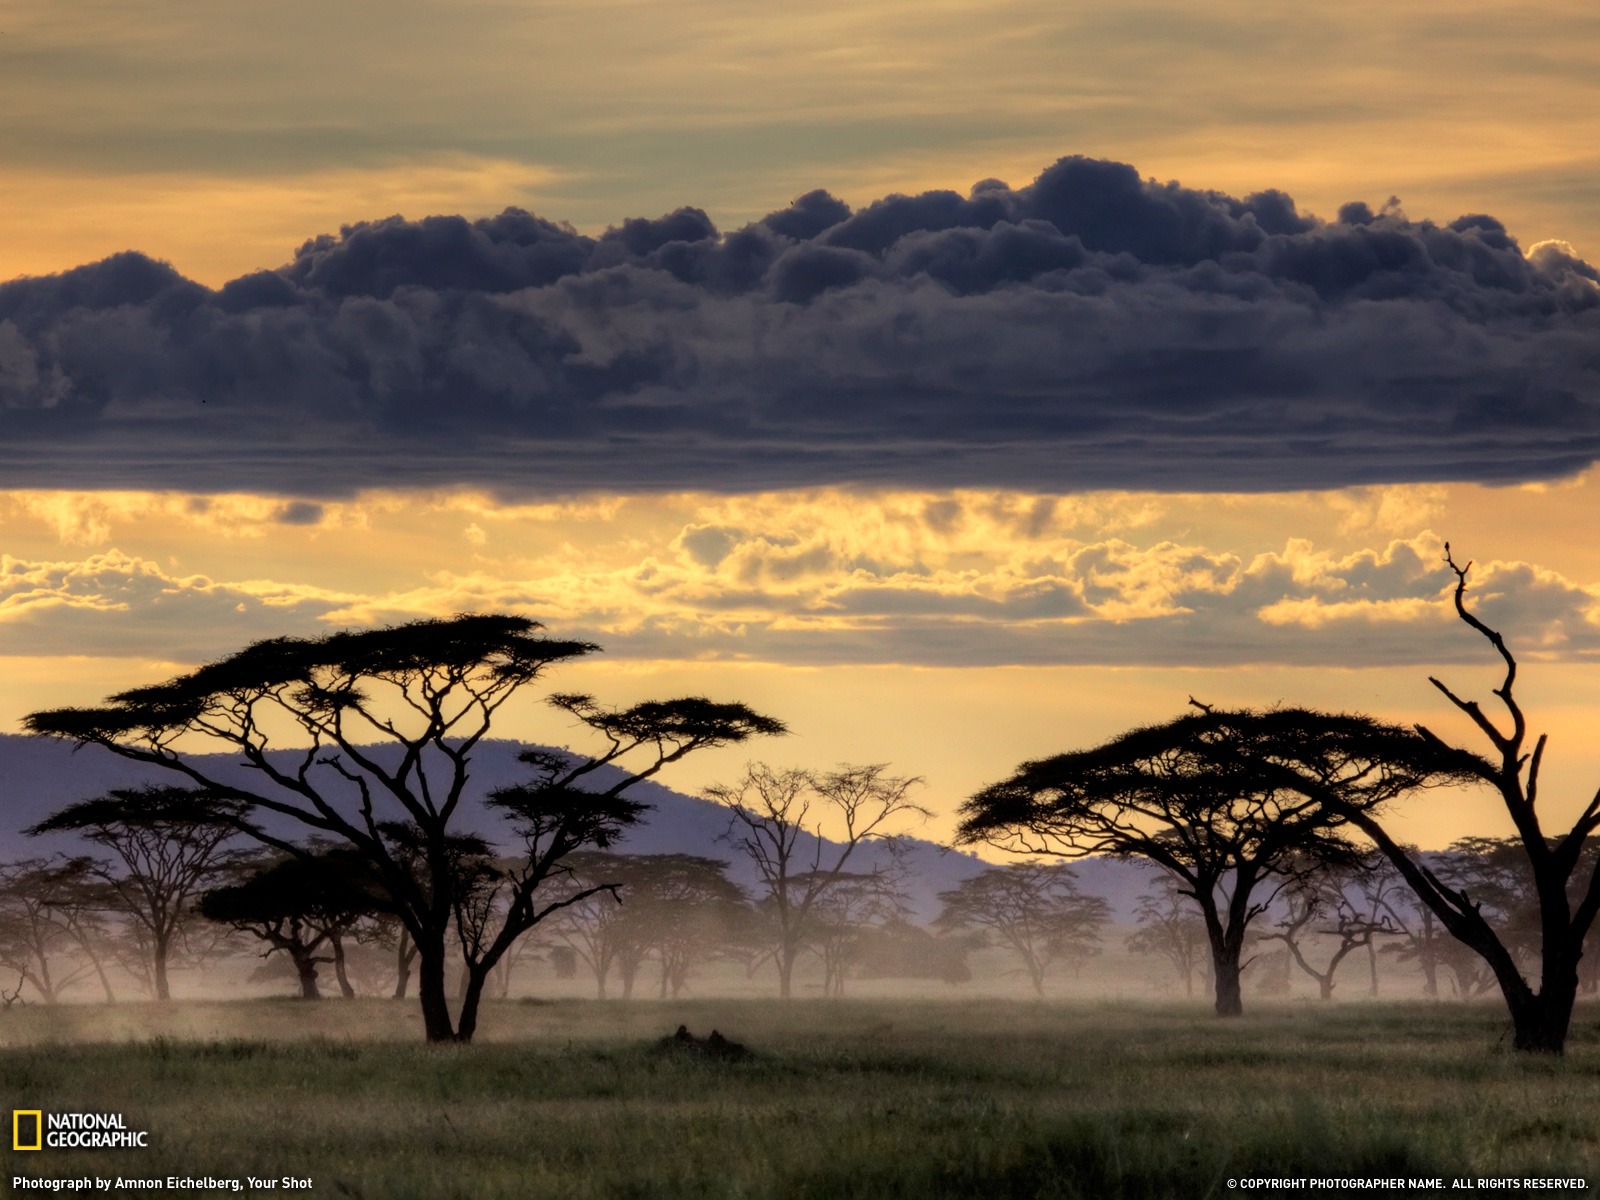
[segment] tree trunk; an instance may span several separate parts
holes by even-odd
[[[1212,976],[1215,987],[1215,1012],[1218,1017],[1237,1017],[1243,1014],[1241,981],[1244,934],[1243,923],[1232,910],[1243,908],[1248,896],[1248,888],[1242,895],[1237,881],[1230,905],[1230,925],[1225,927],[1216,906],[1214,895],[1208,887],[1196,887],[1194,897],[1201,909],[1211,953]]]
[[[398,938],[396,959],[397,979],[393,994],[393,999],[404,999],[407,993],[411,970],[411,965],[416,953],[414,944],[410,939],[409,932],[402,927]]]
[[[792,985],[793,971],[797,954],[797,948],[785,945],[781,947],[776,959],[776,964],[779,974],[780,998],[784,1000],[792,999]]]
[[[352,1000],[357,995],[347,975],[345,954],[340,935],[335,931],[329,935],[333,956],[333,964],[337,981],[343,998]]]
[[[116,1004],[116,998],[109,979],[99,958],[91,955],[90,960],[102,987],[107,1005],[112,1005]]]
[[[488,976],[488,971],[483,969],[468,971],[466,987],[462,999],[455,1040],[462,1043],[470,1043],[475,1033],[481,999]]]
[[[1547,950],[1540,992],[1532,995],[1524,985],[1517,994],[1501,985],[1512,1014],[1514,1029],[1514,1048],[1520,1051],[1557,1055],[1563,1055],[1578,988],[1576,962],[1568,963],[1563,957]]]
[[[168,975],[168,941],[163,937],[157,936],[153,943],[152,976],[155,999],[159,1002],[169,1002],[171,997]]]
[[[457,1036],[451,1017],[448,999],[447,974],[443,942],[436,945],[418,946],[418,993],[423,1017],[426,1040],[433,1043],[456,1041]]]
[[[1215,981],[1215,1012],[1218,1017],[1237,1017],[1243,1014],[1241,979],[1242,971],[1237,950],[1230,954],[1228,946],[1213,948],[1213,973]]]
[[[1564,1054],[1565,1041],[1568,1033],[1576,988],[1564,995],[1540,995],[1515,1007],[1512,1013],[1514,1028],[1514,1048],[1519,1051],[1556,1055]]]
[[[33,981],[36,988],[40,993],[46,1006],[56,1004],[56,991],[50,975],[47,956],[41,949],[36,955],[39,962],[39,972]]]
[[[1439,959],[1438,948],[1435,935],[1435,919],[1431,908],[1424,908],[1422,914],[1423,932],[1418,944],[1418,963],[1424,975],[1424,991],[1426,996],[1435,999],[1439,999],[1438,975]]]
[[[1044,999],[1044,963],[1030,949],[1022,948],[1022,954],[1031,985],[1038,999]]]
[[[309,1000],[316,1000],[321,998],[318,982],[318,973],[315,959],[308,955],[292,955],[301,989],[301,998]]]

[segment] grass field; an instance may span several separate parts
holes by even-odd
[[[1581,1010],[1569,1056],[1557,1062],[1511,1055],[1500,1009],[1443,1005],[1289,1005],[1221,1023],[1196,1007],[1100,1003],[809,1001],[677,1003],[509,1002],[488,1007],[478,1044],[440,1049],[420,1044],[414,1005],[379,1001],[304,1003],[285,1001],[10,1010],[0,1016],[0,1086],[10,1108],[120,1113],[151,1136],[148,1150],[9,1152],[11,1176],[311,1178],[311,1195],[388,1198],[669,1198],[1192,1197],[1246,1195],[1228,1180],[1252,1177],[1443,1177],[1578,1176],[1600,1182],[1600,1013]],[[658,1053],[653,1042],[682,1022],[701,1035],[716,1027],[755,1051],[747,1062],[717,1062]]]

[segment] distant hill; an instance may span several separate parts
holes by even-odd
[[[92,745],[79,749],[55,740],[0,734],[0,858],[9,859],[80,848],[68,834],[29,839],[20,833],[68,803],[102,794],[110,788],[179,781],[175,774],[134,763]],[[651,780],[630,789],[630,797],[651,805],[653,810],[618,842],[617,850],[628,853],[687,853],[728,860],[732,877],[753,890],[759,882],[753,867],[726,840],[730,822],[729,811],[714,802],[680,793]],[[977,856],[913,837],[904,844],[902,862],[909,868],[911,900],[919,919],[928,920],[938,913],[937,895],[991,865]],[[1131,920],[1137,895],[1147,886],[1152,872],[1140,864],[1093,858],[1075,864],[1084,890],[1107,899],[1117,920]],[[515,760],[525,744],[501,740],[483,742],[473,756],[471,788],[477,798],[527,777],[527,768]],[[508,846],[513,842],[507,825],[477,803],[465,806],[461,827]],[[201,756],[209,772],[259,785],[259,777],[231,755]],[[870,870],[890,863],[884,847],[868,844],[851,859],[851,869]],[[287,750],[278,759],[286,767],[296,756]]]

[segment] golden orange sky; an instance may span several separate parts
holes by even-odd
[[[0,279],[48,274],[134,248],[209,286],[287,262],[305,240],[384,215],[491,214],[516,205],[587,232],[697,204],[726,232],[822,187],[851,203],[998,177],[1020,186],[1067,153],[1114,158],[1155,179],[1241,195],[1275,187],[1326,219],[1351,200],[1445,223],[1464,213],[1493,213],[1526,250],[1549,239],[1600,259],[1600,16],[1579,0],[1527,6],[1487,0],[1352,4],[845,0],[622,0],[189,3],[16,0],[0,26]],[[1475,560],[1474,593],[1524,656],[1535,722],[1552,730],[1550,807],[1579,807],[1600,777],[1600,546],[1595,537],[1600,473],[1499,487],[1457,481],[1270,493],[1207,493],[907,485],[620,491],[510,499],[464,484],[411,483],[310,496],[160,487],[53,491],[0,479],[0,723],[165,676],[260,637],[487,608],[523,612],[608,649],[570,681],[615,701],[688,691],[747,701],[791,723],[794,737],[758,750],[779,762],[887,761],[927,778],[932,837],[948,836],[959,800],[1026,758],[1068,749],[1177,712],[1191,693],[1218,704],[1322,704],[1461,731],[1425,677],[1439,671],[1487,696],[1490,655],[1447,611],[1442,541]],[[1426,844],[1507,829],[1482,798],[1432,798],[1406,816],[1402,833]],[[697,758],[665,782],[689,790],[738,773],[741,753]],[[39,373],[0,322],[0,368]],[[560,738],[531,705],[505,734]]]
[[[480,609],[513,610],[600,642],[608,652],[558,681],[619,702],[691,692],[744,700],[790,723],[794,736],[755,752],[781,762],[885,761],[927,778],[933,837],[949,836],[957,803],[1016,764],[1178,713],[1191,694],[1221,705],[1307,704],[1433,724],[1441,733],[1470,734],[1425,680],[1433,672],[1484,698],[1495,681],[1489,648],[1451,617],[1441,536],[1475,559],[1476,598],[1502,624],[1527,666],[1522,685],[1536,723],[1552,733],[1548,810],[1580,807],[1600,766],[1591,726],[1600,701],[1600,550],[1574,533],[1593,513],[1600,471],[1562,485],[1422,485],[1252,496],[1103,493],[1058,498],[999,491],[935,493],[822,490],[729,497],[682,494],[508,504],[469,491],[367,493],[285,519],[285,500],[244,495],[24,492],[0,496],[0,650],[10,657],[0,687],[0,719],[13,729],[32,708],[89,703],[117,688],[155,680],[261,637]],[[1417,801],[1402,828],[1430,845],[1504,825],[1487,796]],[[671,783],[691,790],[739,772],[746,750],[709,754],[677,768]],[[504,733],[561,742],[568,731],[531,701],[510,714]]]
[[[512,203],[591,229],[696,203],[728,228],[822,186],[856,204],[896,191],[965,187],[990,175],[1021,184],[1063,153],[1131,161],[1149,176],[1242,194],[1274,186],[1325,218],[1350,199],[1381,206],[1390,195],[1441,223],[1467,212],[1494,212],[1525,244],[1561,237],[1592,258],[1600,254],[1600,195],[1593,186],[1600,142],[1600,26],[1583,0],[1520,5],[1501,0],[1315,5],[1214,0],[1194,3],[1027,0],[785,4],[772,0],[559,0],[537,3],[251,0],[215,7],[161,0],[73,5],[13,0],[0,42],[0,277],[47,273],[135,246],[207,284],[285,262],[305,238],[389,214],[493,213]]]

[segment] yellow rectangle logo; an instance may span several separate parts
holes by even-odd
[[[42,1110],[13,1110],[13,1149],[17,1151],[36,1151],[42,1149]]]

